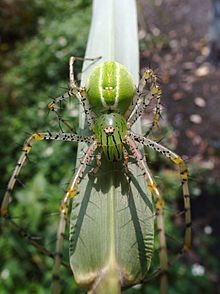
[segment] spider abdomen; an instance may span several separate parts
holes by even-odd
[[[129,106],[135,93],[135,85],[132,77],[126,67],[116,62],[110,61],[101,63],[94,69],[90,75],[86,85],[86,91],[87,95],[92,111],[97,115],[102,113],[106,111],[111,112],[115,112],[119,113],[124,114]]]

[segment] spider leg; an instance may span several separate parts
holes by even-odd
[[[19,158],[15,168],[11,177],[8,184],[7,189],[2,202],[1,209],[1,216],[5,217],[9,217],[8,208],[10,202],[13,189],[16,182],[16,180],[32,148],[32,144],[37,141],[48,140],[68,141],[92,143],[94,141],[92,137],[81,136],[71,133],[67,133],[45,132],[38,132],[40,133],[35,133],[30,136],[26,141],[22,148],[22,152]]]
[[[53,259],[54,259],[54,254],[52,253],[38,242],[38,237],[33,236],[26,230],[15,222],[12,217],[8,216],[7,219],[7,221],[14,231],[20,235],[20,236],[26,240],[33,246],[41,253]],[[63,262],[62,261],[62,265],[69,269],[69,265],[67,263]]]
[[[126,149],[127,148],[123,148],[124,161],[123,164],[125,169],[125,173],[129,180],[130,182],[130,177],[128,165],[129,161],[129,155]]]
[[[167,148],[149,139],[133,133],[132,132],[128,132],[129,135],[136,141],[159,152],[164,155],[168,158],[175,164],[179,167],[181,181],[182,187],[184,204],[185,218],[185,223],[186,229],[185,227],[184,241],[183,246],[180,252],[180,254],[181,254],[189,250],[191,246],[191,230],[192,224],[191,219],[191,215],[190,198],[188,184],[188,170],[186,165],[183,159],[178,155]]]
[[[152,124],[147,133],[148,136],[149,134],[154,127],[158,122],[160,117],[160,104],[161,106],[160,97],[162,92],[160,87],[157,82],[157,77],[153,72],[151,69],[145,69],[143,76],[140,81],[138,88],[138,97],[135,95],[131,105],[129,108],[128,113],[128,115],[130,111],[130,115],[128,117],[127,124],[129,128],[133,125],[136,121],[144,112],[147,107],[154,98],[156,98],[156,109]],[[146,94],[142,93],[147,83],[150,83],[150,87],[149,90],[147,90]],[[127,111],[126,114],[127,116]]]
[[[160,254],[159,252],[161,270],[160,285],[160,293],[163,294],[167,293],[167,289],[168,285],[166,271],[167,273],[168,265],[167,250],[165,233],[163,213],[164,207],[164,200],[157,187],[157,185],[150,171],[144,158],[141,153],[138,149],[135,142],[132,137],[128,134],[125,139],[130,149],[136,160],[139,167],[144,173],[145,178],[149,189],[152,193],[154,197],[156,205],[156,215],[160,247]]]
[[[60,102],[69,98],[73,96],[76,96],[78,100],[80,99],[78,91],[74,92],[70,89],[69,91],[58,97],[52,99],[52,100],[49,104],[48,102],[48,107],[49,111],[55,111],[56,109],[56,105]]]
[[[93,176],[94,175],[97,173],[101,165],[101,152],[97,152],[99,153],[96,155],[96,166],[94,167],[89,171],[89,175]]]
[[[85,170],[86,167],[90,161],[97,147],[97,143],[98,142],[94,141],[87,150],[86,153],[74,175],[71,180],[69,184],[66,192],[60,206],[60,218],[57,233],[57,239],[56,246],[55,259],[53,269],[53,273],[52,292],[53,294],[58,293],[60,292],[59,275],[59,271],[61,263],[62,250],[65,230],[67,220],[68,208],[69,203],[70,199],[76,197],[77,187],[81,180],[82,175]]]
[[[86,89],[82,87],[81,88],[77,87],[73,88],[69,88],[71,89],[67,92],[63,94],[63,95],[53,99],[52,100],[48,105],[49,110],[52,111],[56,111],[56,104],[57,104],[61,101],[73,96],[77,97],[77,98],[82,105],[86,116],[89,129],[92,130],[94,120],[95,116],[92,112],[88,100],[86,96]]]
[[[58,118],[59,122],[59,126],[61,130],[62,133],[63,131],[61,125],[62,122],[71,132],[74,132],[74,130],[70,124],[69,125],[68,121],[62,118],[54,108],[54,111]]]
[[[69,60],[69,91],[58,97],[53,99],[52,100],[48,105],[49,110],[54,111],[56,110],[56,105],[61,101],[69,98],[73,96],[75,96],[83,106],[84,110],[87,120],[89,128],[92,129],[93,124],[94,120],[94,114],[93,114],[86,96],[86,89],[82,87],[78,87],[75,81],[74,74],[74,69],[73,65],[76,60],[85,60],[94,61],[98,59],[100,59],[100,57],[94,58],[83,58],[71,56]]]
[[[147,73],[147,69],[145,69],[144,73],[139,82],[138,87],[137,87],[135,96],[134,96],[132,101],[128,109],[125,114],[125,118],[128,119],[131,115],[137,105],[142,101],[143,97],[141,95],[145,86],[146,86],[147,81],[149,78],[148,74]]]
[[[70,84],[70,88],[76,86],[74,75],[73,65],[76,60],[83,61],[89,61],[93,62],[98,60],[101,59],[101,56],[93,58],[85,58],[81,57],[71,56],[69,62],[69,76]]]
[[[160,95],[157,95],[156,100],[156,108],[152,123],[151,124],[151,125],[147,131],[144,135],[144,137],[148,137],[150,133],[151,133],[155,126],[158,126],[158,124],[161,114],[161,104]]]

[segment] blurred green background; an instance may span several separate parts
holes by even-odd
[[[88,35],[91,15],[91,1],[81,0],[34,0],[30,1],[20,0],[3,0],[0,4],[0,65],[1,69],[0,86],[0,130],[1,146],[0,151],[1,193],[2,197],[24,141],[28,135],[36,131],[60,131],[59,121],[55,113],[48,113],[47,105],[51,97],[60,96],[68,87],[68,60],[71,55],[83,56]],[[185,99],[176,99],[187,92],[178,83],[178,76],[186,74],[180,71],[173,77],[166,67],[170,70],[169,57],[172,58],[175,35],[162,30],[163,22],[168,25],[172,18],[169,12],[173,5],[163,7],[165,1],[149,1],[150,6],[146,6],[144,1],[139,2],[139,31],[141,51],[141,65],[146,66],[151,62],[161,76],[164,95],[164,109],[160,130],[154,133],[153,138],[163,140],[163,144],[185,155],[190,167],[194,238],[193,247],[190,253],[170,268],[169,279],[170,293],[219,293],[219,230],[216,224],[220,217],[215,213],[219,205],[218,194],[220,190],[216,163],[211,170],[208,163],[213,162],[219,162],[219,147],[215,143],[205,150],[192,143],[196,135],[202,137],[202,143],[211,141],[198,132],[205,129],[200,123],[193,129],[190,108]],[[11,207],[11,213],[17,222],[53,252],[56,238],[56,223],[58,219],[58,207],[67,183],[74,171],[77,147],[76,143],[41,142],[35,144],[28,161],[20,176],[13,195],[15,199]],[[5,221],[1,220],[0,293],[50,293],[52,260],[42,255],[24,239],[19,236]],[[181,244],[184,225],[182,218],[176,218],[177,213],[183,210],[178,174],[167,161],[154,153],[147,150],[147,158],[159,184],[161,190],[166,200],[166,225],[170,255],[172,257]],[[72,99],[70,103],[63,103],[59,112],[77,131],[78,123],[78,102]],[[62,267],[62,283],[63,293],[84,293],[75,284],[70,270]],[[128,293],[158,293],[158,279],[146,285],[127,290]],[[205,76],[199,76],[192,91],[198,99],[200,83]],[[158,268],[158,252],[156,243],[152,271]],[[179,126],[176,122],[178,113],[182,114],[185,120]],[[68,242],[65,243],[64,259],[68,264]],[[204,52],[208,45],[199,36]],[[142,121],[147,126],[150,110]],[[76,63],[76,72],[80,73],[81,63]],[[187,45],[185,45],[183,54],[187,55]],[[174,6],[173,14],[178,13]],[[189,131],[184,133],[184,128]],[[171,69],[175,70],[175,64]]]

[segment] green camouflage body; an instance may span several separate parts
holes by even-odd
[[[108,62],[100,63],[91,73],[86,85],[87,96],[92,110],[97,116],[104,113],[110,112],[114,112],[119,113],[122,115],[126,112],[132,100],[135,93],[135,85],[132,77],[126,67],[116,62],[110,61]]]
[[[113,61],[100,63],[92,72],[86,85],[86,91],[88,100],[92,111],[96,114],[97,118],[94,124],[94,128],[93,130],[98,141],[107,159],[111,161],[117,161],[123,159],[123,140],[127,130],[126,119],[125,121],[124,115],[129,106],[130,105],[135,94],[135,85],[132,77],[125,66]]]

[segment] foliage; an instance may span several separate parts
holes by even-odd
[[[11,173],[18,158],[20,146],[29,134],[37,130],[60,130],[57,117],[47,111],[47,104],[51,97],[55,97],[64,92],[68,85],[68,60],[71,55],[83,56],[90,22],[91,8],[90,1],[44,1],[36,0],[27,5],[25,1],[19,1],[20,6],[17,7],[16,1],[11,1],[11,5],[7,6],[5,0],[4,11],[0,22],[3,23],[7,15],[11,15],[2,33],[3,41],[0,48],[1,52],[4,57],[1,62],[1,67],[5,70],[1,82],[1,122],[0,135],[5,148],[1,149],[1,161],[0,165],[2,194],[7,184],[8,178]],[[14,196],[20,205],[12,205],[12,215],[18,217],[18,221],[31,232],[37,232],[53,249],[55,237],[55,227],[58,215],[50,216],[51,212],[57,212],[61,197],[66,184],[74,169],[76,149],[76,144],[69,144],[41,142],[35,145],[27,163],[20,177],[22,183],[16,186]],[[3,282],[0,286],[1,293],[16,291],[16,293],[27,292],[45,293],[45,289],[50,287],[52,261],[39,255],[32,247],[12,230],[11,231],[3,221],[1,228],[4,233],[4,238],[1,238],[0,245],[5,254],[1,256],[1,278]],[[70,122],[73,127],[77,125],[77,105],[68,104],[68,110],[74,114]],[[74,287],[72,275],[68,272],[70,278],[64,284]],[[13,39],[6,37],[13,35]]]

